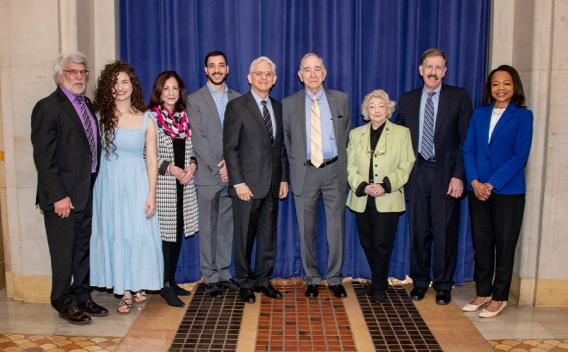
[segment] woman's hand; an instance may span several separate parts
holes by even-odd
[[[197,168],[197,167],[195,163],[191,163],[184,169],[185,174],[183,178],[179,180],[181,184],[188,184],[192,180],[194,175]]]
[[[365,187],[365,192],[367,195],[377,198],[375,197],[383,196],[385,193],[385,191],[383,187],[379,184],[370,184]]]
[[[155,195],[149,195],[145,203],[145,206],[144,211],[146,214],[146,219],[150,219],[151,218],[155,215],[156,211],[156,199]]]
[[[485,201],[490,197],[491,193],[489,189],[486,185],[481,183],[476,179],[477,180],[472,181],[471,184],[473,188],[475,196],[481,201]]]
[[[176,166],[171,163],[169,169],[169,173],[173,175],[177,180],[181,182],[182,180],[186,175],[186,171]]]

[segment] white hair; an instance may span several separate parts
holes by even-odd
[[[368,108],[371,98],[377,98],[383,100],[387,108],[387,119],[391,119],[390,118],[395,110],[396,102],[389,99],[388,93],[381,89],[374,90],[366,95],[362,103],[361,109],[361,113],[363,116],[364,120],[369,121],[370,119],[368,115]]]
[[[273,73],[276,74],[276,66],[269,58],[265,56],[261,56],[253,61],[250,66],[249,71],[250,74],[252,74],[255,67],[261,62],[266,62],[270,64],[272,68]]]
[[[313,53],[307,53],[301,60],[299,69],[301,72],[305,59],[311,56],[315,56],[317,58],[321,61],[322,71],[325,71],[325,65],[323,59],[317,55]]]
[[[63,75],[64,65],[70,62],[84,65],[86,70],[88,66],[88,60],[83,53],[77,51],[69,52],[60,53],[54,62],[53,71],[53,77],[56,85],[60,84],[57,78],[57,74]]]

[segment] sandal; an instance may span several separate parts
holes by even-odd
[[[132,308],[132,303],[128,303],[127,301],[133,302],[132,301],[132,297],[128,297],[126,298],[122,297],[117,308],[117,312],[120,314],[125,315],[130,313]],[[120,309],[124,307],[126,307],[122,310]]]
[[[144,290],[140,290],[140,291],[135,292],[133,296],[133,301],[136,303],[141,303],[145,302],[147,298]]]

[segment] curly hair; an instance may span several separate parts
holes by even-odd
[[[135,112],[140,112],[146,110],[141,86],[133,68],[126,62],[121,60],[117,60],[106,65],[102,71],[98,79],[94,94],[93,106],[95,111],[99,114],[99,125],[102,129],[104,141],[104,149],[108,160],[111,153],[116,155],[116,147],[114,144],[116,133],[115,129],[118,124],[118,113],[115,102],[115,85],[117,82],[117,77],[120,72],[126,73],[130,78],[132,85],[131,106]]]

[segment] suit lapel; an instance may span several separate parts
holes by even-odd
[[[306,129],[306,119],[310,118],[309,116],[305,116],[306,100],[306,96],[305,89],[301,89],[297,94],[296,105],[298,119],[299,120],[295,122],[298,123],[302,134],[302,140],[305,145],[303,149],[305,151],[307,150],[306,139],[307,132]],[[301,118],[304,117],[304,119]]]
[[[260,111],[260,109],[255,100],[250,90],[246,97],[246,105],[250,112],[252,117],[252,120],[257,122],[256,123],[260,126],[260,130],[265,133],[259,133],[263,135],[268,144],[271,144],[267,133],[265,124],[264,123],[264,119]]]
[[[205,85],[202,89],[201,93],[204,99],[214,116],[217,116],[217,119],[215,119],[215,124],[217,125],[218,129],[222,130],[222,127],[221,118],[219,115],[216,105],[207,85]]]
[[[438,103],[438,109],[435,124],[435,128],[434,135],[436,135],[440,129],[440,127],[447,115],[447,112],[451,104],[451,98],[449,92],[446,88],[443,83],[440,91],[440,95]]]
[[[73,105],[62,90],[58,87],[57,93],[63,108],[67,115],[79,131],[87,145],[90,148],[85,129],[82,122],[81,117],[77,113]],[[90,108],[87,103],[88,108]]]
[[[337,102],[331,92],[326,89],[325,91],[328,102],[330,108],[332,119],[334,130],[335,137],[337,142],[337,145],[341,145],[339,141],[340,141],[339,129],[339,114],[337,104]]]
[[[420,137],[420,115],[421,101],[422,87],[414,90],[410,95],[411,100],[409,106],[411,110],[405,118],[406,120],[406,127],[408,127],[411,132],[411,135],[415,137],[411,138],[413,147],[416,156],[418,153],[418,141]]]
[[[516,110],[516,106],[512,103],[509,103],[506,109],[503,113],[503,114],[494,128],[491,140],[492,142],[502,128],[514,115],[514,111]],[[491,116],[493,107],[494,107],[494,103],[490,106],[491,108],[489,111],[489,121],[491,120]],[[490,121],[487,128],[486,129],[488,135],[488,132]],[[488,139],[489,138],[485,139],[487,141]]]

